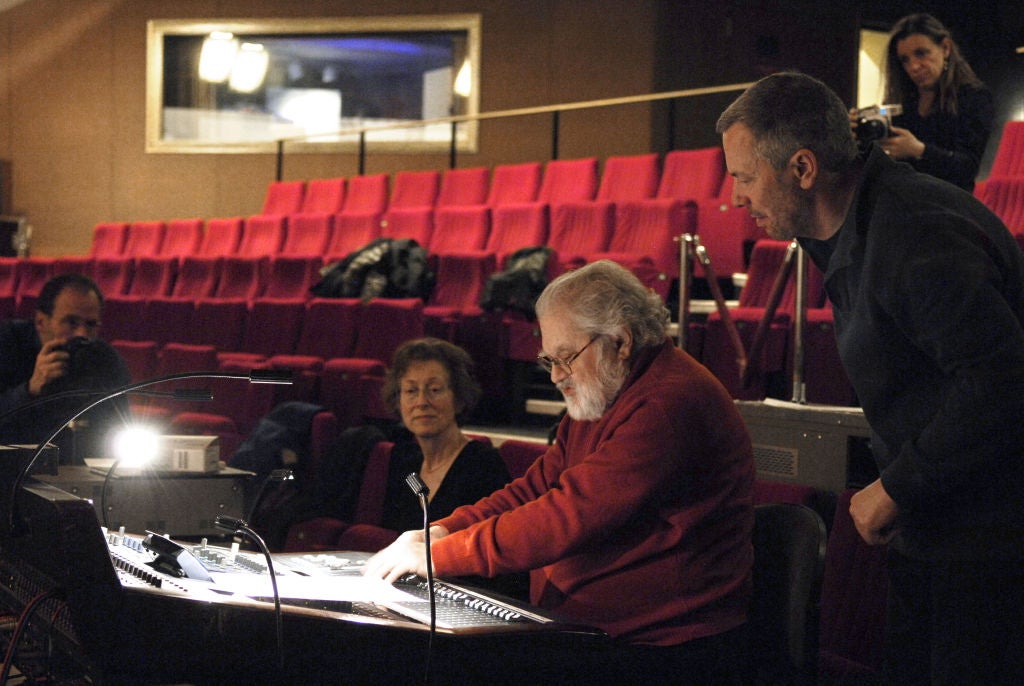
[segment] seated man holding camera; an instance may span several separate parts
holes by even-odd
[[[33,321],[14,319],[0,323],[0,442],[7,444],[34,444],[45,440],[79,408],[105,391],[119,387],[129,382],[127,367],[115,350],[97,338],[101,322],[103,295],[94,281],[80,274],[63,274],[49,280],[40,291]],[[115,416],[126,411],[126,405],[122,404],[113,409],[100,407],[89,414],[70,438],[58,442],[61,463],[79,462],[91,451],[99,450],[83,442],[87,434],[103,433]],[[67,391],[76,392],[47,402],[43,399]],[[85,432],[82,427],[87,424],[98,430]]]

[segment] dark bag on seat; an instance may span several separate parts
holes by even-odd
[[[379,238],[346,256],[343,260],[328,265],[321,272],[321,279],[309,289],[316,297],[357,298],[367,301],[374,297],[397,298],[417,297],[426,300],[431,294],[434,284],[434,275],[429,269],[426,250],[413,239],[401,239]]]
[[[509,257],[505,271],[492,275],[486,283],[480,303],[481,308],[487,311],[514,311],[522,313],[532,320],[535,316],[534,304],[548,282],[547,267],[553,250],[543,246],[521,248]]]

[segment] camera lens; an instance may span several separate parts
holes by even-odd
[[[864,142],[869,142],[883,139],[888,137],[889,131],[887,123],[884,119],[878,118],[867,118],[859,120],[856,130],[856,136],[859,141]]]

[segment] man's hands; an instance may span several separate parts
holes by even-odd
[[[407,574],[413,573],[425,578],[427,576],[425,539],[423,530],[406,531],[393,543],[376,554],[368,560],[364,569],[364,575],[383,579],[390,584]],[[430,528],[431,541],[442,538],[450,533],[444,528],[436,525]]]
[[[28,391],[30,395],[37,396],[41,393],[42,389],[48,382],[61,377],[67,373],[67,367],[70,355],[63,347],[68,341],[62,338],[58,338],[45,343],[37,356],[33,373],[28,382]]]
[[[899,511],[898,507],[885,490],[880,478],[852,496],[850,507],[850,513],[859,534],[870,545],[876,545],[888,543],[895,535],[896,531],[895,524],[896,517]]]

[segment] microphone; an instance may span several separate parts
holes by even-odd
[[[436,632],[436,601],[430,542],[428,504],[429,489],[416,472],[411,472],[406,477],[406,482],[412,492],[419,498],[423,514],[423,522],[429,605],[430,625],[426,663],[424,674],[424,685],[429,683],[433,639]]]
[[[253,540],[260,549],[266,560],[271,581],[275,608],[277,650],[279,666],[283,672],[284,666],[283,633],[283,622],[279,592],[271,554],[263,539],[257,532],[250,528],[246,521],[242,519],[225,515],[216,515],[214,523],[215,527],[237,534],[243,534]]]
[[[253,369],[248,374],[214,371],[190,372],[181,372],[131,384],[104,393],[98,398],[88,402],[60,424],[45,441],[41,442],[36,451],[24,466],[19,470],[11,488],[8,516],[8,532],[10,536],[17,536],[25,533],[26,527],[18,515],[17,498],[25,479],[49,444],[56,439],[57,435],[78,418],[103,402],[158,384],[181,380],[205,378],[218,378],[246,380],[253,383],[291,384],[291,374],[289,370],[261,370]]]
[[[245,522],[252,522],[257,508],[263,497],[268,484],[273,483],[280,483],[287,481],[294,480],[294,475],[292,470],[286,468],[276,469],[271,471],[261,484],[246,515]]]

